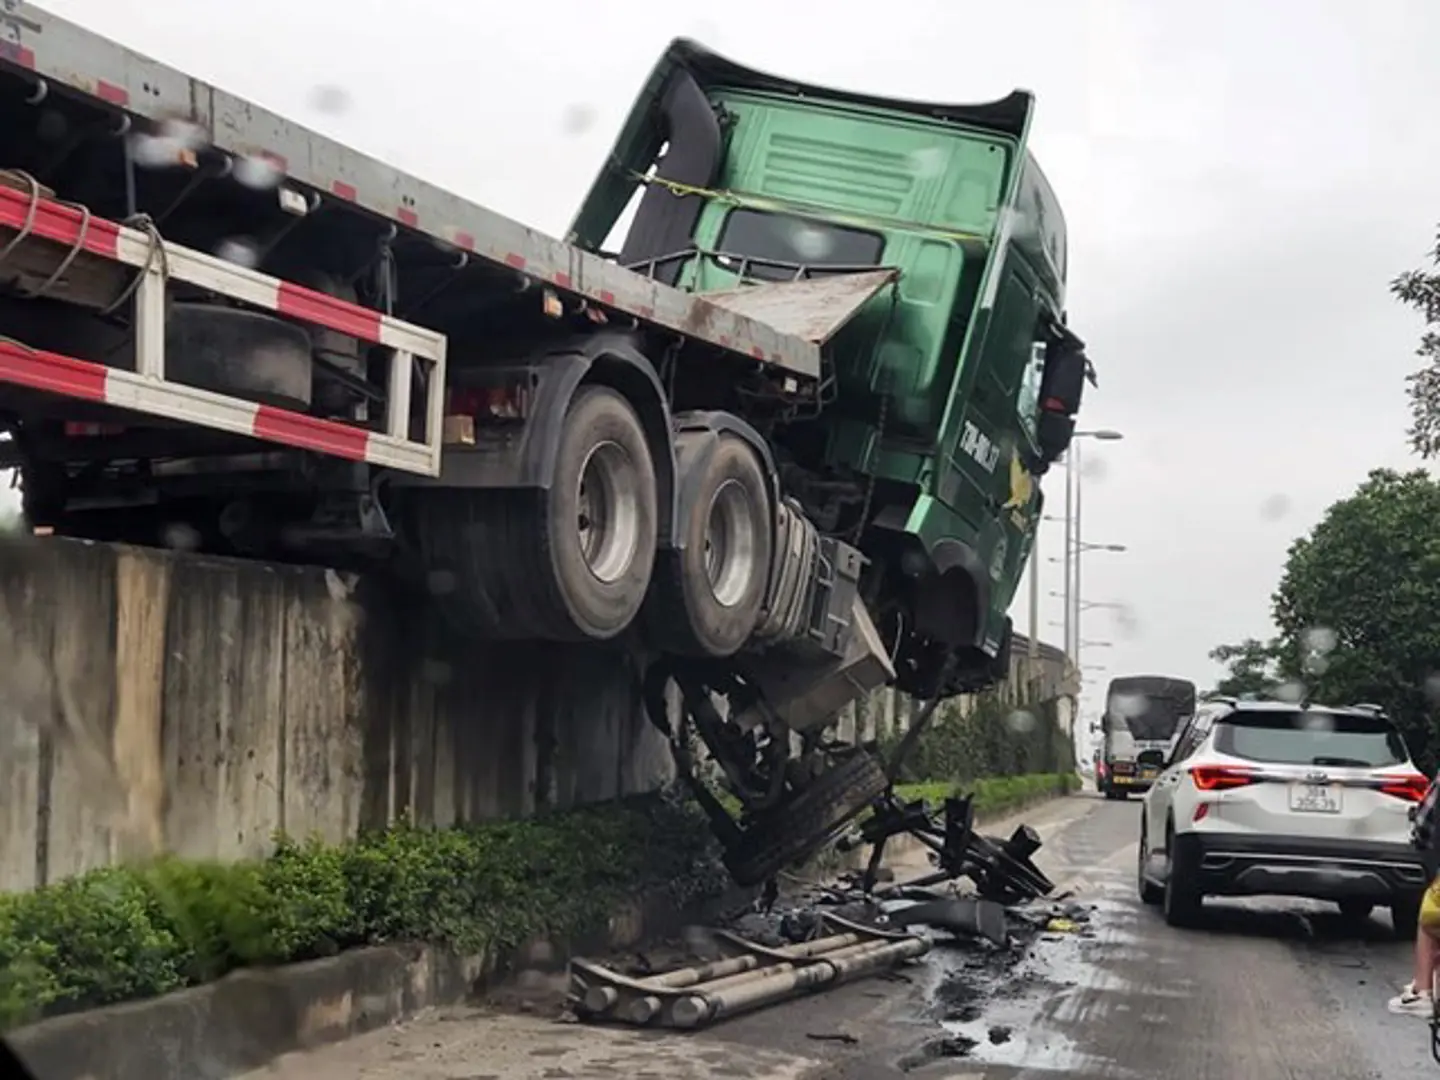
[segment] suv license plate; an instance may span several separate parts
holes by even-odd
[[[1295,783],[1290,786],[1290,809],[1294,812],[1317,813],[1340,813],[1342,808],[1341,788],[1337,785]]]

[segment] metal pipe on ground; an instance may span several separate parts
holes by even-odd
[[[810,961],[831,958],[864,946],[874,945],[875,941],[850,932],[764,951],[782,962],[761,967],[762,955],[755,954],[693,968],[686,968],[640,981],[648,987],[677,989],[692,988],[697,992],[708,993],[771,977],[779,970],[794,967],[793,961]],[[703,978],[693,978],[694,974],[710,968],[726,969],[743,961],[750,961],[747,967],[716,972]],[[732,935],[725,935],[747,947],[754,947]]]
[[[735,935],[722,932],[719,936],[738,947],[757,950],[744,955],[677,969],[657,975],[631,980],[631,990],[677,990],[704,984],[707,990],[719,989],[770,975],[777,965],[762,967],[765,959],[784,960],[806,960],[872,940],[850,931],[774,949],[759,949],[751,943]],[[603,1014],[615,1008],[620,1003],[621,993],[614,986],[594,985],[586,989],[581,1001],[586,1013]],[[629,1002],[624,1010],[624,1018],[633,1023],[647,1024],[661,1008],[661,999],[652,995],[644,995]]]
[[[691,1028],[782,1000],[804,990],[838,985],[923,954],[929,949],[929,943],[917,937],[902,940],[864,941],[812,958],[802,966],[786,963],[763,969],[741,983],[718,987],[700,985],[693,988],[695,992],[678,999],[670,1008],[671,1021],[678,1027]]]

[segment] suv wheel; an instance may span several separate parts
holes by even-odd
[[[1179,928],[1194,927],[1199,921],[1203,902],[1201,893],[1194,883],[1195,869],[1181,852],[1177,851],[1176,838],[1172,829],[1167,831],[1167,870],[1162,902],[1164,917],[1169,925]]]
[[[1142,903],[1152,906],[1161,904],[1165,892],[1146,877],[1148,840],[1145,822],[1143,818],[1137,858],[1137,890]]]
[[[1413,941],[1418,931],[1421,902],[1420,898],[1406,898],[1393,901],[1390,907],[1393,927],[1396,938],[1403,941]]]
[[[1371,914],[1375,905],[1371,902],[1360,900],[1343,900],[1338,902],[1339,913],[1345,920],[1353,922],[1361,922],[1367,919]]]

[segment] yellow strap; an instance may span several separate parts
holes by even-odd
[[[802,202],[750,195],[727,189],[714,189],[690,185],[659,177],[632,172],[632,178],[643,184],[661,187],[677,197],[697,196],[737,207],[765,212],[793,213],[822,217],[825,221],[873,231],[898,231],[915,233],[958,242],[987,242],[990,238],[978,233],[940,228],[906,220],[870,215],[860,215]]]

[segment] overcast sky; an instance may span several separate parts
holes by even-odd
[[[1129,604],[1135,625],[1129,631],[1096,610],[1083,634],[1114,643],[1086,656],[1107,668],[1092,680],[1141,671],[1212,679],[1205,652],[1215,644],[1269,631],[1269,598],[1289,543],[1376,465],[1406,466],[1404,375],[1413,367],[1417,320],[1388,297],[1386,282],[1422,260],[1440,215],[1440,150],[1429,109],[1440,94],[1440,4],[1424,0],[1274,0],[1186,5],[1152,2],[889,0],[881,6],[800,0],[734,0],[721,6],[678,0],[555,0],[543,5],[447,0],[246,0],[49,0],[46,7],[518,219],[558,234],[569,222],[638,86],[671,36],[690,35],[744,63],[811,81],[899,96],[946,101],[991,99],[1021,85],[1039,94],[1034,147],[1064,206],[1070,227],[1070,322],[1087,340],[1101,379],[1081,422],[1124,432],[1124,443],[1090,444],[1083,511],[1086,541],[1128,545],[1128,553],[1088,556],[1083,581],[1086,600]],[[1040,561],[1043,593],[1060,587],[1060,566]],[[1053,512],[1061,512],[1063,471],[1046,481]],[[1058,524],[1041,541],[1045,558],[1061,554]],[[1041,622],[1059,621],[1061,605],[1047,596]],[[1023,590],[1016,621],[1027,630]]]

